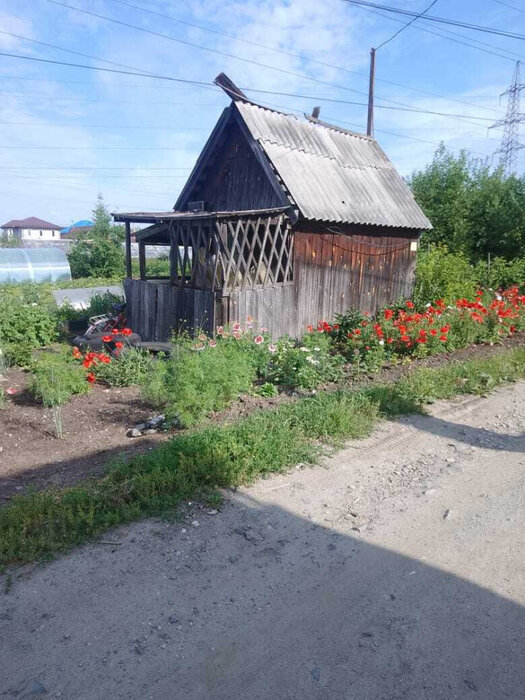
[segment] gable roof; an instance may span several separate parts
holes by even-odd
[[[28,217],[21,220],[12,220],[2,225],[1,228],[20,228],[53,230],[57,230],[61,228],[60,226],[46,221],[36,217]]]
[[[355,133],[309,118],[301,118],[257,105],[242,99],[236,99],[223,113],[201,153],[193,170],[175,205],[175,209],[181,209],[187,204],[194,186],[201,176],[215,147],[223,134],[225,126],[233,120],[237,121],[246,137],[251,140],[252,149],[274,187],[282,196],[283,204],[288,203],[306,220],[351,224],[360,224],[420,230],[433,228],[428,219],[415,201],[411,191],[373,137]]]
[[[264,108],[247,102],[238,101],[233,103],[253,137],[261,145],[269,160],[305,219],[322,221],[420,229],[430,229],[431,224],[415,201],[411,191],[375,140],[367,135],[353,133],[333,126]]]

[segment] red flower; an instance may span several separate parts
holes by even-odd
[[[124,328],[119,332],[123,335],[124,335],[128,336],[132,334],[132,330],[129,328]]]
[[[392,309],[385,309],[384,312],[384,316],[385,320],[389,320],[393,318],[394,313]]]
[[[102,337],[102,341],[105,343],[111,342],[113,341],[113,337],[109,335],[106,335]]]
[[[313,333],[313,324],[312,326],[311,324],[307,326],[307,332],[309,333]]]
[[[386,342],[389,344],[393,343],[394,341],[394,339],[390,337],[388,337]]]
[[[410,342],[410,337],[408,335],[404,334],[402,334],[400,340],[407,343]]]
[[[109,356],[102,353],[100,354],[99,355],[99,360],[103,363],[108,364],[111,362],[111,358]]]
[[[88,373],[86,377],[88,382],[92,384],[93,383],[97,380],[96,379],[95,375],[91,372],[89,373]]]
[[[84,367],[89,369],[93,364],[93,361],[89,359],[86,357],[82,363]]]
[[[515,333],[517,329],[515,325],[511,325],[509,329],[511,333]]]
[[[74,358],[77,359],[81,358],[82,356],[82,354],[78,348],[79,347],[74,347],[72,353]]]
[[[361,329],[357,328],[359,329],[355,329],[354,334],[356,335],[360,335],[361,333]]]
[[[443,334],[441,334],[439,339],[443,342],[446,342],[448,339],[447,335]]]
[[[430,332],[430,333],[432,336],[436,336],[437,335],[437,331],[435,329],[431,329]]]
[[[117,341],[115,342],[115,346],[117,349],[121,349],[123,347],[123,343],[121,341]]]
[[[411,301],[406,301],[406,307],[411,309],[414,308],[414,303]]]
[[[115,328],[113,329],[112,329],[111,333],[116,335],[120,334],[121,331]]]

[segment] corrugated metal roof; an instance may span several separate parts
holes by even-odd
[[[252,135],[261,145],[305,219],[419,229],[430,229],[431,224],[415,201],[410,190],[374,139],[364,135],[350,133],[244,102],[234,103]]]

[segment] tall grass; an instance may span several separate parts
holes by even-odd
[[[369,434],[378,419],[421,410],[423,403],[464,393],[483,394],[498,384],[514,381],[525,376],[525,347],[499,354],[487,360],[475,359],[436,369],[421,369],[395,383],[354,391],[338,391],[296,401],[273,410],[265,410],[232,424],[209,427],[183,433],[145,454],[113,464],[104,478],[67,489],[46,491],[17,497],[0,510],[0,562],[4,564],[46,557],[92,538],[110,527],[146,516],[166,513],[183,499],[213,488],[240,485],[268,473],[282,471],[298,463],[313,463],[319,458],[319,442],[336,442]]]

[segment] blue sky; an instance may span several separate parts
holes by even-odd
[[[339,0],[151,0],[0,0],[0,51],[93,66],[152,73],[210,83],[223,70],[256,101],[287,111],[310,112],[314,105],[321,105],[321,118],[361,132],[366,128],[366,107],[329,101],[366,102],[369,52],[396,31],[406,19],[398,15],[381,16]],[[61,225],[89,216],[99,191],[112,211],[170,210],[215,121],[229,101],[224,93],[211,85],[199,86],[0,57],[1,90],[0,117],[0,221],[34,215]],[[525,53],[524,42],[418,20],[377,53],[376,105],[395,105],[462,115],[464,119],[378,108],[376,112],[376,138],[403,175],[426,165],[441,139],[453,152],[465,147],[478,156],[491,156],[498,148],[502,130],[487,130],[491,120],[503,117],[506,104],[498,96],[509,85],[517,58]],[[525,3],[521,0],[505,0],[517,10],[495,0],[438,0],[430,14],[525,33]],[[389,4],[420,12],[431,0],[390,0]],[[167,36],[172,40],[64,7],[64,4]],[[249,92],[249,88],[297,94],[301,97]],[[91,56],[87,58],[34,42],[43,42]],[[485,42],[475,48],[457,42]],[[520,153],[520,172],[525,164],[525,150]],[[180,42],[207,47],[210,51]]]

